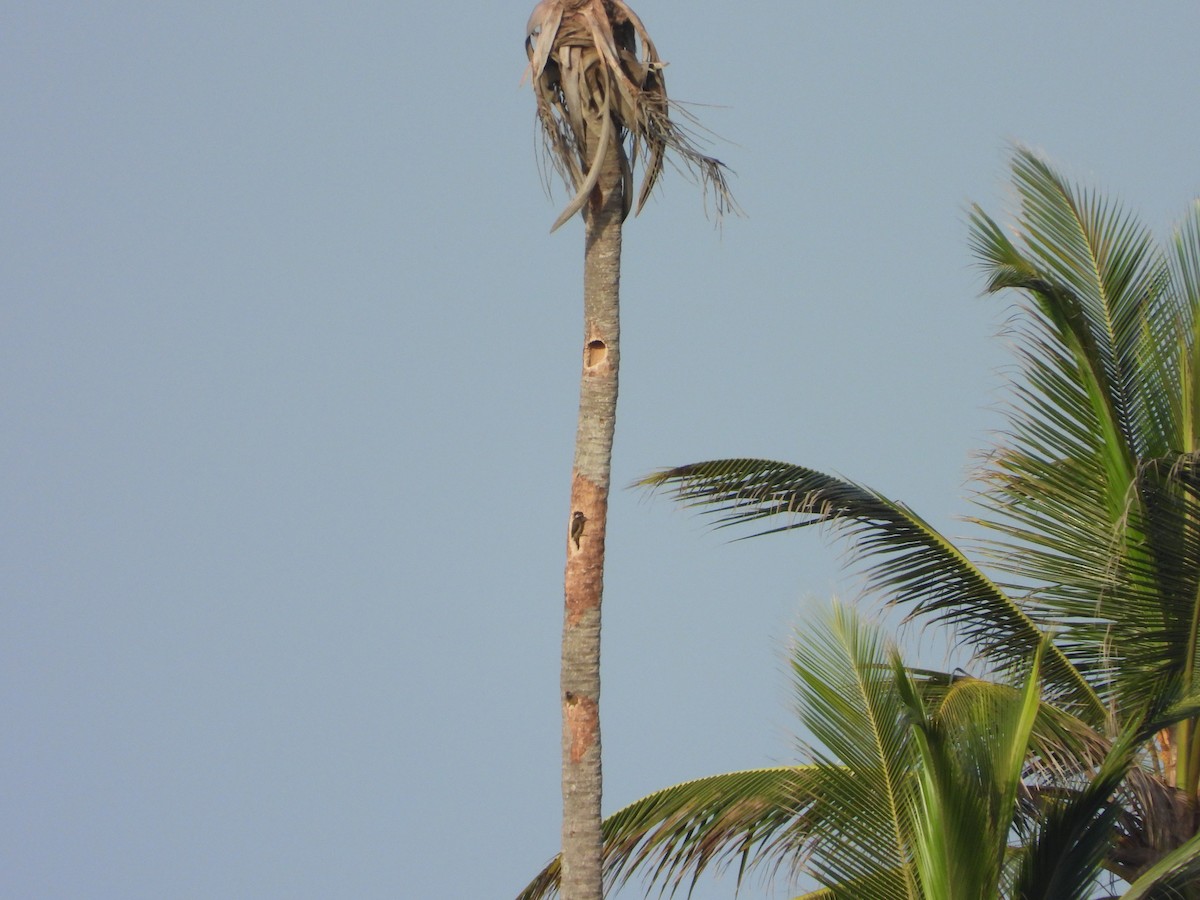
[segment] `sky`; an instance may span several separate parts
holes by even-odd
[[[0,805],[0,895],[27,898],[468,898],[513,896],[556,851],[560,816],[558,668],[564,552],[580,358],[582,222],[547,233],[567,194],[541,187],[533,96],[520,82],[528,4],[42,2],[5,4],[0,40]],[[962,534],[976,455],[996,429],[1010,357],[1001,333],[1013,299],[987,296],[966,241],[971,202],[1004,219],[1012,208],[1006,171],[1014,141],[1036,148],[1072,178],[1118,196],[1164,239],[1200,190],[1195,50],[1200,10],[1193,2],[817,3],[645,0],[635,6],[667,62],[667,87],[711,128],[745,215],[714,228],[697,187],[672,170],[624,235],[622,364],[605,591],[602,715],[606,811],[682,779],[798,759],[798,734],[785,667],[789,639],[834,598],[858,594],[841,545],[805,532],[733,543],[667,500],[624,487],[657,467],[727,456],[772,457],[842,474],[904,501],[949,535]],[[695,900],[732,897],[729,874],[698,887]],[[753,879],[740,896],[790,897]]]

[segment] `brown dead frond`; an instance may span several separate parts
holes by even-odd
[[[688,130],[672,120],[663,74],[663,64],[642,22],[623,0],[540,0],[528,21],[526,44],[530,77],[536,94],[538,114],[552,161],[575,195],[554,224],[552,232],[582,209],[598,180],[608,153],[619,153],[624,216],[630,214],[634,189],[633,168],[640,162],[644,172],[636,209],[640,212],[659,177],[667,150],[676,154],[683,168],[714,192],[716,217],[739,211],[726,183],[726,168],[719,160],[701,153]]]

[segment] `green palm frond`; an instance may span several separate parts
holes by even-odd
[[[1092,883],[1121,823],[1130,819],[1122,782],[1138,757],[1138,748],[1154,733],[1200,710],[1200,694],[1170,703],[1180,692],[1179,681],[1160,686],[1157,705],[1143,715],[1132,715],[1120,741],[1103,748],[1091,747],[1075,733],[1087,727],[1039,699],[1040,662],[1036,659],[1008,685],[905,667],[878,627],[862,622],[852,609],[835,605],[829,618],[805,627],[793,647],[792,667],[801,719],[816,742],[805,765],[736,772],[679,784],[648,796],[615,813],[604,824],[606,885],[615,889],[639,874],[648,887],[673,895],[682,887],[690,891],[703,873],[735,867],[739,887],[750,872],[814,876],[823,887],[805,896],[811,900],[943,900],[1087,896],[1053,892],[1064,885]],[[1030,763],[1030,751],[1043,757],[1042,745],[1064,754],[1071,745],[1085,748],[1077,762],[1046,778],[1044,765]],[[520,900],[555,896],[560,872],[556,859],[520,893]],[[1178,856],[1173,878],[1193,863]],[[1014,835],[1028,835],[1027,847],[1010,845]],[[1041,890],[1042,880],[1059,888]]]
[[[1092,368],[1089,356],[1096,344],[1090,332],[1075,333],[1066,326],[1083,322],[1080,305],[1067,290],[1049,285],[1039,272],[993,281],[993,286],[1022,286],[1042,299],[1043,314],[1031,309],[1030,323],[1019,337],[1024,382],[1017,385],[1011,423],[1011,442],[995,449],[981,475],[984,489],[978,500],[986,513],[973,521],[991,529],[996,539],[981,546],[983,557],[1008,577],[1010,589],[1037,585],[1030,602],[1061,622],[1057,641],[1096,685],[1106,679],[1107,665],[1093,654],[1097,636],[1108,624],[1102,599],[1113,597],[1118,582],[1115,564],[1138,539],[1119,527],[1136,496],[1131,491],[1136,465],[1104,389],[1107,380],[1103,367]],[[997,246],[979,251],[995,272],[1033,265],[1023,257],[1001,261],[1017,252],[994,224],[976,219],[976,236],[986,233]]]
[[[667,490],[675,500],[714,516],[717,527],[731,527],[781,516],[786,524],[756,533],[765,534],[825,523],[853,540],[853,549],[867,566],[867,589],[908,610],[910,616],[924,616],[957,627],[978,653],[1000,665],[1026,661],[1041,643],[1044,633],[1057,623],[1039,620],[1018,604],[950,542],[910,509],[860,485],[803,467],[768,460],[734,459],[703,462],[660,471],[640,481],[639,485]],[[1068,656],[1052,646],[1044,664],[1048,691],[1066,705],[1103,718],[1106,710],[1098,695]]]
[[[1194,205],[1165,253],[1131,214],[1099,193],[1073,186],[1033,153],[1018,149],[1012,167],[1020,208],[1011,234],[976,206],[971,216],[971,243],[987,274],[989,292],[1016,290],[1023,312],[1013,333],[1019,365],[1006,432],[982,464],[977,523],[988,537],[972,544],[978,564],[905,506],[856,483],[787,463],[750,459],[716,460],[662,470],[639,482],[705,514],[717,528],[750,528],[753,536],[820,525],[846,538],[866,574],[866,590],[926,621],[956,626],[958,637],[988,664],[988,679],[903,668],[877,632],[840,612],[795,655],[803,718],[821,746],[814,751],[813,798],[793,852],[825,885],[807,898],[954,897],[1087,898],[1102,866],[1131,883],[1130,899],[1200,895],[1200,839],[1195,839],[1194,808],[1200,782],[1200,528],[1200,202]],[[1164,707],[1180,694],[1194,699]]]
[[[1170,292],[1166,261],[1149,234],[1134,218],[1096,192],[1074,188],[1032,152],[1020,148],[1014,156],[1013,179],[1022,205],[1016,226],[1020,247],[1013,243],[996,223],[976,205],[971,216],[973,248],[986,269],[991,293],[1011,287],[1023,291],[1046,321],[1053,339],[1073,360],[1075,372],[1066,376],[1085,389],[1101,429],[1114,436],[1108,442],[1113,452],[1124,455],[1127,473],[1135,456],[1155,455],[1170,447],[1172,417],[1153,412],[1161,406],[1160,379],[1152,376],[1158,366],[1172,364],[1174,345],[1187,306]]]
[[[1022,861],[1017,881],[1021,888],[1021,900],[1086,900],[1112,843],[1121,809],[1113,796],[1131,764],[1131,748],[1127,743],[1115,748],[1099,773],[1068,801],[1053,806],[1036,832]]]
[[[1182,312],[1178,330],[1179,337],[1174,348],[1176,355],[1180,359],[1178,383],[1169,385],[1169,394],[1176,400],[1176,414],[1180,422],[1180,443],[1177,449],[1184,453],[1200,450],[1200,331],[1200,317],[1196,317],[1196,310],[1200,309],[1200,201],[1195,201],[1187,216],[1175,233],[1169,260],[1176,303]]]
[[[814,768],[804,766],[746,770],[690,781],[655,792],[627,806],[606,819],[603,826],[606,882],[612,887],[625,883],[637,872],[651,885],[656,884],[673,892],[685,882],[693,883],[709,869],[721,870],[736,863],[738,884],[753,867],[774,867],[791,862],[791,850],[802,840],[805,825],[802,812],[812,801]],[[556,857],[519,895],[517,900],[533,900],[557,895],[560,863]]]
[[[875,884],[869,896],[915,898],[917,887],[907,869],[913,785],[911,774],[917,757],[888,662],[892,651],[877,628],[866,627],[852,611],[836,603],[828,622],[805,632],[805,638],[794,643],[792,665],[800,718],[820,746],[811,751],[816,763],[811,838],[798,854],[825,886]],[[897,872],[907,873],[904,879],[895,878]]]
[[[987,513],[976,521],[992,530],[996,539],[983,547],[984,557],[1012,579],[1007,587],[1034,586],[1027,604],[1059,620],[1054,640],[1106,699],[1126,703],[1143,670],[1185,665],[1178,652],[1195,646],[1185,635],[1197,615],[1195,554],[1179,552],[1195,528],[1181,528],[1195,511],[1178,514],[1179,503],[1156,474],[1164,461],[1191,447],[1193,399],[1188,399],[1193,338],[1197,260],[1195,219],[1181,231],[1174,262],[1154,246],[1147,231],[1125,212],[1096,193],[1072,187],[1033,153],[1018,150],[1012,171],[1021,203],[1016,242],[977,207],[972,214],[972,242],[989,275],[989,291],[1015,287],[1028,298],[1028,325],[1019,336],[1023,381],[1016,387],[1010,441],[989,456],[980,502]]]
[[[850,610],[836,605],[827,621],[806,627],[793,652],[802,720],[822,746],[812,751],[818,777],[807,844],[798,849],[806,871],[816,876],[832,898],[950,900],[1007,897],[1022,856],[1009,845],[1014,827],[1028,812],[1024,795],[1028,755],[1045,708],[1040,699],[1040,660],[1037,656],[1016,679],[1017,689],[907,669],[877,627],[864,623]]]
[[[1172,417],[1164,412],[1157,367],[1171,364],[1181,311],[1169,292],[1166,261],[1147,231],[1132,216],[1098,192],[1073,187],[1033,152],[1019,148],[1014,155],[1013,179],[1021,204],[1018,228],[1022,253],[977,206],[972,214],[973,244],[990,271],[989,290],[1024,289],[1053,327],[1059,342],[1075,357],[1079,382],[1086,388],[1101,428],[1107,433],[1115,474],[1122,465],[1129,476],[1135,457],[1158,455],[1171,446]]]
[[[1116,679],[1122,701],[1140,706],[1151,700],[1144,692],[1165,678],[1180,677],[1189,685],[1194,677],[1200,621],[1200,454],[1173,454],[1141,464],[1134,484],[1142,503],[1129,515],[1130,528],[1144,536],[1145,553],[1122,566],[1122,608],[1111,629],[1112,641],[1121,650],[1121,663]]]
[[[1149,868],[1138,878],[1122,896],[1121,900],[1178,900],[1189,896],[1186,891],[1194,888],[1200,880],[1200,834],[1197,834]]]
[[[1121,800],[1121,790],[1148,742],[1165,728],[1195,716],[1200,707],[1200,696],[1185,692],[1178,678],[1162,682],[1145,707],[1127,713],[1125,725],[1094,775],[1076,790],[1065,792],[1062,799],[1043,812],[1040,823],[1028,845],[1017,880],[1022,900],[1087,900],[1087,889],[1112,851],[1118,824],[1126,814]],[[1181,866],[1191,865],[1181,857],[1176,857]]]
[[[1039,703],[1028,741],[1031,753],[1027,761],[1029,777],[1035,781],[1048,783],[1076,781],[1094,771],[1111,748],[1111,741],[1098,734],[1090,723],[1071,714],[1057,704],[1043,700]],[[995,673],[1000,680],[978,678],[962,671],[951,673],[910,667],[905,669],[906,677],[929,714],[967,722],[981,718],[989,719],[990,711],[1008,709],[1019,702],[1026,679],[1023,669]]]
[[[996,897],[1008,877],[1010,851],[1008,839],[1018,810],[1018,796],[1032,735],[1039,710],[1039,654],[1019,691],[977,690],[972,682],[960,681],[945,696],[936,710],[927,709],[927,702],[897,656],[893,661],[894,679],[908,711],[908,719],[920,752],[920,764],[916,769],[920,811],[913,839],[913,853],[925,900]]]

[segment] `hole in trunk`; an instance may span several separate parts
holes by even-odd
[[[605,342],[601,340],[592,340],[586,345],[585,352],[585,367],[590,368],[598,365],[605,360],[607,353],[607,348]]]

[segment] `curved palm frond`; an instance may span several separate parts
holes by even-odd
[[[1200,618],[1200,557],[1195,553],[1197,510],[1176,479],[1163,478],[1173,461],[1195,448],[1195,312],[1200,295],[1200,232],[1196,211],[1177,236],[1174,260],[1155,247],[1148,232],[1124,211],[1095,192],[1072,187],[1031,151],[1017,150],[1012,170],[1021,205],[1015,242],[977,206],[971,215],[972,243],[989,276],[988,291],[1016,288],[1028,298],[1028,325],[1021,334],[1018,354],[1024,375],[1011,414],[1011,440],[989,456],[979,501],[987,513],[975,520],[997,536],[981,546],[983,557],[1030,593],[1027,605],[1060,620],[1054,639],[1105,698],[1120,707],[1145,700],[1141,687],[1167,671],[1193,671]]]
[[[1043,812],[1043,819],[1022,859],[1017,881],[1020,886],[1022,900],[1086,900],[1111,846],[1121,808],[1113,797],[1132,763],[1132,745],[1123,741],[1111,754],[1099,773],[1065,803],[1056,804],[1047,812]]]
[[[801,718],[816,741],[806,765],[736,772],[679,784],[643,798],[612,815],[604,824],[606,885],[612,890],[640,874],[648,887],[673,895],[682,887],[690,891],[702,874],[735,866],[739,887],[750,872],[813,876],[823,885],[808,900],[953,900],[960,897],[1085,897],[1085,893],[1056,893],[1039,885],[1088,885],[1095,881],[1115,836],[1129,829],[1131,791],[1122,786],[1145,741],[1155,732],[1200,710],[1200,694],[1172,703],[1180,684],[1164,685],[1156,705],[1143,714],[1130,714],[1125,732],[1098,757],[1095,747],[1053,779],[1028,760],[1042,744],[1071,745],[1080,725],[1040,700],[1038,660],[1007,685],[906,668],[879,628],[862,622],[853,610],[836,605],[827,620],[805,630],[793,648],[792,666]],[[518,900],[535,900],[556,895],[560,868],[556,859],[525,888]],[[1193,863],[1176,854],[1175,879]],[[1178,838],[1153,859],[1179,845]],[[1013,847],[1014,834],[1026,840]]]
[[[1200,308],[1200,201],[1195,201],[1184,221],[1175,232],[1169,260],[1172,276],[1172,288],[1176,294],[1176,303],[1188,313],[1181,321],[1175,351],[1181,361],[1178,384],[1166,385],[1168,394],[1175,399],[1177,406],[1176,414],[1180,422],[1180,445],[1176,448],[1184,453],[1200,450],[1200,319],[1194,312]]]
[[[877,627],[863,623],[852,611],[836,605],[824,625],[804,630],[805,639],[793,649],[802,720],[825,747],[811,751],[819,774],[807,841],[798,851],[806,871],[816,875],[833,898],[949,900],[966,897],[1022,896],[1010,889],[1020,869],[1022,850],[1009,845],[1014,827],[1028,811],[1023,808],[1028,756],[1044,705],[1040,700],[1040,663],[1037,656],[1015,680],[1020,687],[1004,690],[968,679],[931,679],[926,671],[910,672]]]
[[[1030,755],[1026,762],[1027,787],[1034,790],[1039,782],[1049,785],[1081,781],[1096,770],[1111,748],[1111,741],[1098,734],[1093,726],[1054,703],[1041,700],[1028,739]],[[1026,677],[1020,670],[997,673],[1002,680],[979,679],[963,671],[952,673],[907,667],[904,674],[930,715],[938,715],[950,721],[968,722],[988,719],[987,710],[1009,709],[1019,700]]]
[[[805,844],[797,849],[798,859],[828,888],[857,884],[867,897],[917,898],[918,888],[909,861],[914,783],[911,776],[917,758],[890,664],[893,650],[877,628],[865,626],[853,611],[835,603],[829,619],[794,642],[792,666],[800,719],[820,745],[809,750],[817,764],[814,774],[815,797],[810,814],[814,822]]]
[[[1121,552],[1118,526],[1130,503],[1136,460],[1127,401],[1110,390],[1123,388],[1112,364],[1112,340],[1102,302],[1108,295],[1097,284],[1083,284],[1086,261],[1071,258],[1046,265],[1033,253],[1023,254],[991,219],[976,207],[972,216],[972,243],[990,275],[988,289],[1020,288],[1033,298],[1025,328],[1017,334],[1024,381],[1015,387],[1015,403],[1010,416],[1012,440],[991,453],[981,475],[985,488],[979,499],[990,515],[974,520],[998,534],[1000,539],[984,547],[988,560],[1019,581],[1040,586],[1033,602],[1056,609],[1071,626],[1059,639],[1071,643],[1076,630],[1084,646],[1095,646],[1095,629],[1107,627],[1099,598],[1113,595],[1113,551]],[[1013,169],[1028,213],[1019,226],[1035,235],[1036,247],[1043,256],[1048,253],[1046,232],[1057,227],[1059,240],[1069,249],[1086,254],[1090,244],[1081,231],[1080,209],[1061,182],[1029,158],[1019,158]],[[1086,291],[1091,302],[1085,302],[1076,291]]]
[[[1151,700],[1146,691],[1154,691],[1162,680],[1178,676],[1189,685],[1195,677],[1200,624],[1200,453],[1172,454],[1142,462],[1135,478],[1135,489],[1142,502],[1128,516],[1130,530],[1143,534],[1147,551],[1141,560],[1129,560],[1120,568],[1122,609],[1112,628],[1112,641],[1122,658],[1115,679],[1122,702],[1140,707]]]
[[[726,182],[724,164],[700,151],[692,135],[671,116],[686,116],[668,101],[663,73],[664,64],[640,19],[623,0],[540,0],[527,24],[526,47],[539,116],[552,162],[575,194],[550,230],[556,230],[586,205],[608,154],[615,153],[620,159],[625,216],[631,211],[634,193],[633,166],[643,157],[644,174],[636,207],[640,212],[659,177],[668,150],[714,194],[716,217],[738,209]]]
[[[666,491],[683,505],[703,507],[702,513],[716,516],[716,527],[732,527],[776,517],[790,519],[786,524],[754,533],[767,534],[825,523],[853,540],[853,550],[867,565],[867,590],[881,595],[889,602],[907,607],[909,614],[956,626],[980,655],[1004,666],[1027,660],[1057,623],[1052,619],[1039,620],[1009,596],[941,534],[905,506],[857,484],[806,468],[769,460],[733,459],[704,462],[658,471],[637,484]],[[1044,671],[1048,692],[1069,708],[1103,719],[1106,711],[1104,703],[1070,657],[1055,646],[1048,649]]]
[[[642,873],[649,884],[658,883],[674,892],[685,880],[693,883],[711,867],[720,870],[736,861],[739,885],[747,871],[760,866],[777,866],[790,859],[799,830],[803,830],[802,810],[812,802],[814,768],[801,766],[749,770],[718,775],[679,784],[650,794],[608,817],[604,822],[605,878],[611,888],[627,882],[635,873]],[[520,894],[517,900],[534,900],[557,895],[560,863],[556,857]]]
[[[1022,205],[1017,227],[1025,252],[1021,252],[977,206],[972,213],[972,242],[989,275],[989,292],[1012,288],[1024,290],[1053,328],[1057,340],[1072,356],[1077,369],[1073,381],[1085,387],[1101,430],[1105,433],[1112,471],[1131,476],[1135,458],[1158,455],[1171,447],[1176,424],[1160,392],[1160,367],[1175,364],[1175,340],[1186,311],[1170,290],[1166,261],[1147,230],[1119,206],[1095,191],[1073,187],[1029,149],[1018,148],[1014,155],[1013,181]]]
[[[1133,883],[1120,900],[1176,900],[1187,897],[1186,889],[1195,887],[1200,878],[1200,834],[1197,834],[1149,868]]]
[[[1060,801],[1043,810],[1038,827],[1028,844],[1017,880],[1022,900],[1085,900],[1089,895],[1085,890],[1111,855],[1120,824],[1127,816],[1122,800],[1123,787],[1136,767],[1146,745],[1156,734],[1176,723],[1195,716],[1200,707],[1200,696],[1185,693],[1181,681],[1175,677],[1161,684],[1146,706],[1127,713],[1124,727],[1094,775],[1076,790],[1064,792]],[[1167,871],[1178,873],[1172,865],[1159,873],[1165,878]],[[1176,856],[1181,866],[1188,863],[1182,856]]]

